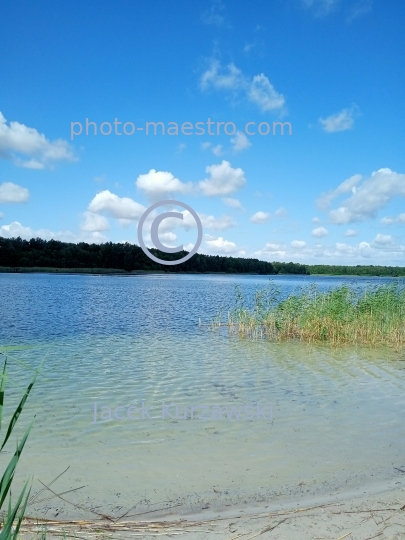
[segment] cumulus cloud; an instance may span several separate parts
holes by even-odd
[[[346,224],[374,219],[377,215],[378,211],[386,206],[390,201],[396,197],[405,197],[405,174],[399,174],[388,168],[382,168],[377,171],[372,173],[371,177],[364,178],[360,175],[355,175],[344,182],[335,190],[325,195],[322,195],[318,201],[319,205],[324,208],[328,207],[333,199],[344,193],[351,192],[351,196],[342,202],[339,207],[329,212],[329,218],[332,223],[341,224]]]
[[[345,233],[345,236],[348,237],[354,237],[358,235],[358,231],[351,229],[347,229]]]
[[[121,198],[115,194],[112,193],[108,190],[104,190],[96,195],[90,203],[87,210],[94,213],[105,213],[116,219],[139,220],[147,208],[133,200],[133,199],[126,197]]]
[[[24,226],[19,222],[15,221],[7,225],[0,226],[0,236],[8,238],[14,238],[21,237],[22,239],[29,240],[32,238],[41,238],[45,240],[49,240],[53,239],[65,242],[77,243],[77,242],[100,243],[105,242],[109,239],[99,232],[83,232],[78,235],[68,230],[64,231],[54,232],[48,229],[41,229],[35,230],[29,227]]]
[[[236,226],[236,222],[229,216],[225,215],[219,218],[215,218],[214,216],[201,213],[198,213],[200,218],[204,229],[221,230],[225,230],[232,227]]]
[[[222,155],[224,153],[222,145],[219,144],[212,148],[212,152],[218,157]]]
[[[84,221],[81,225],[81,229],[84,231],[94,232],[99,231],[105,231],[110,229],[109,223],[107,219],[102,215],[87,211],[84,214]]]
[[[0,203],[20,203],[27,202],[29,198],[29,189],[25,188],[11,182],[5,182],[0,185]]]
[[[226,66],[222,66],[218,59],[211,59],[209,67],[202,75],[200,79],[200,88],[205,91],[211,88],[217,90],[226,91],[232,94],[244,94],[249,101],[253,103],[263,112],[281,110],[285,105],[286,101],[284,96],[276,91],[274,87],[266,76],[262,73],[250,78],[244,75],[241,70],[231,63]]]
[[[351,192],[355,194],[357,184],[362,180],[362,176],[360,174],[356,174],[351,177],[347,179],[338,186],[338,188],[320,196],[317,201],[317,204],[320,209],[325,210],[328,208],[333,200],[343,194]]]
[[[304,241],[295,240],[291,242],[291,247],[299,249],[306,247],[306,242]]]
[[[209,67],[202,75],[200,79],[200,86],[202,90],[206,90],[211,87],[218,90],[236,90],[244,86],[244,77],[240,69],[238,69],[232,62],[225,67],[222,67],[219,61],[213,58]]]
[[[325,118],[320,118],[319,121],[322,126],[323,130],[330,133],[349,130],[353,129],[354,125],[355,118],[358,113],[358,108],[355,104],[350,108],[344,108],[339,112],[331,115]]]
[[[173,218],[169,217],[164,219],[159,227],[159,231],[168,232],[172,232],[177,228],[182,228],[187,231],[196,228],[196,223],[194,218],[191,213],[186,210],[178,212],[183,215],[183,219]],[[203,213],[197,213],[200,219],[204,230],[208,229],[221,231],[236,226],[236,223],[231,216],[224,215],[218,218],[214,216]]]
[[[271,215],[268,213],[261,211],[259,211],[257,212],[251,216],[250,221],[257,224],[261,224],[266,222],[270,219]]]
[[[251,146],[251,143],[244,133],[240,132],[238,132],[235,137],[231,138],[230,140],[232,145],[232,149],[234,153],[237,153],[246,149]]]
[[[386,235],[382,234],[378,233],[373,241],[377,244],[385,245],[394,243],[394,238],[390,235]]]
[[[224,159],[221,164],[207,166],[205,171],[209,174],[209,178],[199,182],[199,188],[205,196],[228,195],[234,193],[245,185],[246,181],[244,173],[241,168],[232,168],[230,163]]]
[[[387,235],[377,235],[373,241],[360,241],[357,245],[352,245],[344,243],[337,243],[329,245],[317,244],[313,246],[307,245],[302,245],[301,241],[292,241],[289,247],[281,243],[268,243],[261,249],[253,253],[252,256],[269,261],[277,260],[287,262],[292,261],[307,264],[340,264],[357,265],[355,264],[398,265],[403,266],[403,262],[405,255],[405,246],[395,242],[394,238]]]
[[[205,241],[206,246],[209,252],[217,254],[223,254],[227,255],[229,254],[233,254],[239,251],[239,249],[235,243],[227,240],[222,237],[214,238],[206,234]]]
[[[237,199],[235,198],[225,197],[221,199],[225,205],[232,208],[244,211],[244,208],[241,202]]]
[[[191,182],[187,183],[183,183],[170,172],[162,171],[158,171],[152,169],[146,174],[139,175],[135,183],[137,187],[145,193],[148,198],[153,199],[159,199],[164,197],[168,198],[175,193],[188,193],[192,191],[193,187]]]
[[[312,230],[312,235],[315,237],[320,238],[328,235],[329,234],[327,229],[323,227],[319,227]]]
[[[0,157],[12,160],[17,166],[34,169],[43,169],[47,167],[52,167],[57,161],[73,161],[77,160],[71,147],[65,140],[61,139],[50,141],[46,138],[44,134],[39,133],[35,128],[28,127],[16,121],[8,122],[0,111]]]
[[[280,109],[285,105],[285,97],[277,92],[266,76],[262,72],[262,74],[254,76],[252,81],[248,87],[247,94],[250,101],[258,106],[261,111],[264,112]]]
[[[388,225],[399,224],[405,223],[405,213],[402,213],[397,216],[393,218],[388,216],[385,217],[381,219],[380,223],[384,225]]]

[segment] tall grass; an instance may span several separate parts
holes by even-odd
[[[9,497],[7,510],[3,512],[1,521],[0,540],[16,540],[18,536],[30,493],[29,489],[27,493],[28,481],[25,484],[14,505],[12,504],[11,493],[11,487],[18,462],[32,426],[32,422],[27,428],[20,442],[17,443],[15,452],[5,469],[0,481],[0,509],[2,509],[7,497]],[[11,418],[4,438],[0,448],[0,452],[2,451],[9,439],[13,431],[31,390],[35,382],[37,374],[36,373],[33,379],[27,388],[19,404],[15,410]],[[5,361],[1,377],[0,390],[0,432],[2,423],[5,389],[7,361]]]
[[[283,299],[280,289],[273,284],[257,291],[252,304],[248,306],[239,288],[236,291],[235,305],[228,315],[227,325],[232,332],[244,337],[263,337],[273,340],[297,340],[310,343],[328,343],[332,345],[356,344],[371,346],[389,346],[399,350],[405,347],[405,285],[397,283],[390,283],[362,290],[345,285],[323,293],[313,284]],[[217,320],[213,326],[222,324]]]

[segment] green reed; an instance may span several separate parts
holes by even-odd
[[[12,504],[11,493],[11,488],[18,462],[32,426],[32,421],[25,431],[20,441],[16,443],[15,451],[11,459],[5,467],[3,474],[0,480],[0,508],[1,510],[8,496],[8,507],[1,518],[0,533],[0,540],[17,540],[30,493],[30,489],[27,490],[28,486],[28,482],[26,482],[15,503],[16,504]],[[0,448],[0,452],[2,451],[9,439],[21,414],[27,399],[37,377],[36,373],[15,410],[9,422],[6,433]],[[3,371],[1,375],[0,392],[0,430],[1,432],[7,370],[7,359],[4,364]]]
[[[229,312],[227,325],[232,332],[245,337],[263,337],[273,340],[298,340],[311,343],[328,343],[333,345],[356,344],[372,346],[387,345],[399,350],[405,346],[405,285],[395,282],[362,289],[345,285],[323,293],[313,284],[298,291],[283,299],[281,292],[273,283],[263,289],[256,291],[252,304],[248,306],[241,290],[237,287],[234,307]],[[216,320],[214,327],[222,324]]]

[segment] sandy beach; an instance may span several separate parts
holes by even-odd
[[[401,479],[399,470],[398,477],[384,485],[380,484],[361,490],[343,493],[337,492],[321,498],[306,498],[296,499],[284,504],[276,503],[253,507],[245,507],[241,505],[232,509],[214,512],[208,507],[192,515],[171,514],[153,521],[146,512],[136,520],[123,516],[96,520],[84,517],[81,521],[51,519],[38,521],[33,517],[26,520],[23,527],[24,537],[30,538],[47,528],[47,538],[59,537],[64,534],[78,538],[149,538],[165,536],[170,538],[178,535],[191,540],[202,540],[206,538],[216,538],[222,540],[251,540],[258,537],[265,539],[306,540],[370,540],[374,538],[396,540],[405,539],[405,477]],[[55,497],[55,507],[62,502]]]

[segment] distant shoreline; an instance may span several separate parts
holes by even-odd
[[[261,274],[253,272],[219,272],[209,271],[205,272],[193,271],[184,271],[174,272],[172,269],[169,273],[163,270],[138,270],[126,271],[122,269],[94,268],[67,268],[45,267],[0,267],[0,273],[25,274],[36,274],[41,273],[65,275],[74,274],[97,275],[113,275],[126,276],[145,275],[158,274],[167,275],[174,274],[178,275],[183,274],[191,275],[195,274],[200,275],[225,275],[230,276],[241,275],[264,276],[262,277],[289,276],[324,277],[355,278],[380,278],[405,278],[405,274],[397,276],[362,274],[304,274],[283,273],[271,274]]]

